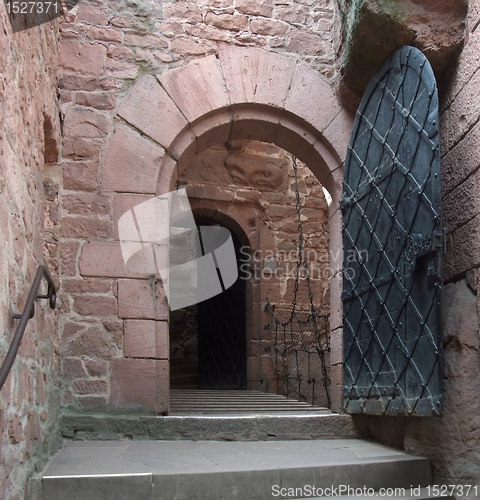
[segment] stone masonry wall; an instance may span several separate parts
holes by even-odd
[[[117,255],[96,254],[92,251],[99,240],[113,241],[119,236],[114,222],[125,211],[155,194],[154,178],[157,170],[115,176],[113,166],[120,159],[105,154],[107,143],[128,144],[131,158],[145,158],[145,164],[155,165],[162,152],[147,139],[132,136],[127,127],[118,126],[117,108],[124,95],[143,74],[158,74],[192,59],[216,53],[227,44],[249,47],[260,47],[271,51],[292,54],[311,65],[327,78],[333,78],[332,30],[334,11],[332,1],[252,0],[219,0],[201,1],[90,2],[82,0],[60,27],[61,36],[59,60],[61,71],[59,85],[60,90],[63,142],[61,153],[60,210],[62,243],[60,323],[59,327],[63,405],[77,407],[123,406],[133,397],[139,406],[152,406],[151,401],[156,401],[154,410],[162,414],[168,408],[168,389],[165,385],[168,371],[168,310],[161,285],[157,279],[117,270],[122,264]],[[153,301],[152,291],[162,299]],[[107,175],[104,167],[107,162],[110,167]]]
[[[19,321],[12,319],[12,314],[22,312],[38,266],[46,259],[55,277],[58,271],[57,196],[56,171],[59,137],[57,90],[58,25],[53,23],[13,34],[10,25],[3,2],[0,8],[0,285],[0,363],[4,359]],[[45,300],[37,302],[35,317],[29,322],[15,362],[0,395],[0,490],[4,500],[21,500],[35,497],[34,484],[26,482],[37,472],[42,470],[48,458],[59,446],[58,413],[58,371],[57,312],[51,310]]]
[[[447,237],[447,250],[444,268],[445,284],[443,302],[444,386],[445,408],[444,417],[432,419],[387,419],[383,418],[367,419],[371,435],[387,443],[403,447],[409,452],[430,457],[434,466],[436,484],[480,484],[480,454],[478,447],[480,436],[480,353],[479,348],[480,314],[480,107],[478,96],[480,85],[480,63],[478,56],[480,45],[480,1],[470,0],[465,46],[448,81],[438,82],[449,91],[441,94],[441,140],[443,196],[443,214]]]

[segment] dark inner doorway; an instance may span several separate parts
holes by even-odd
[[[200,389],[237,390],[246,389],[247,384],[246,349],[246,280],[241,277],[239,268],[239,279],[230,287],[220,294],[194,306],[171,312],[170,325],[170,351],[171,389]],[[241,243],[235,234],[231,232],[236,254],[237,267],[240,263],[240,253]],[[194,218],[198,226],[217,224],[209,218],[198,216]]]

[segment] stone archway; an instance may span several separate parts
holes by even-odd
[[[310,67],[294,58],[258,49],[225,47],[218,54],[193,60],[156,76],[146,75],[140,78],[125,96],[118,109],[119,120],[103,157],[101,185],[104,190],[125,193],[115,210],[116,218],[142,198],[175,190],[179,168],[188,164],[195,155],[216,144],[239,139],[252,139],[273,143],[295,155],[308,166],[332,197],[329,217],[330,247],[337,256],[342,254],[340,199],[342,190],[343,162],[346,152],[353,119],[341,106],[331,86]],[[331,370],[333,410],[340,410],[342,383],[342,294],[341,258],[331,261],[333,277],[330,288],[332,364]],[[128,300],[135,296],[147,296],[149,285],[124,270],[117,269],[119,259],[112,258],[112,270],[105,271],[112,276],[126,278],[118,281],[119,318],[130,319]],[[155,401],[147,405],[159,412],[168,412],[168,379],[152,389]],[[151,312],[148,318],[156,331],[167,328],[168,307],[165,300],[161,308]],[[93,258],[99,242],[91,242],[83,248],[80,264],[86,274],[95,266]],[[128,403],[121,390],[121,380],[116,381],[127,363],[112,372],[112,387],[117,387],[119,405]],[[168,360],[163,360],[150,369],[164,377],[168,371]],[[129,360],[128,369],[135,371],[134,362],[140,363],[147,360]],[[162,295],[161,285],[155,292]]]

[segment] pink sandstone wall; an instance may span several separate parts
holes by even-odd
[[[479,350],[480,280],[480,106],[478,96],[480,85],[480,63],[478,56],[480,45],[480,1],[471,0],[466,31],[465,46],[449,79],[441,83],[441,89],[449,88],[440,94],[441,106],[441,121],[440,128],[441,140],[444,224],[447,236],[447,250],[444,268],[443,325],[445,369],[444,387],[445,405],[444,417],[436,419],[368,419],[371,435],[384,441],[404,448],[409,452],[430,457],[434,465],[435,481],[440,484],[480,484],[480,457],[478,447],[480,436],[480,354]]]
[[[13,34],[2,2],[0,12],[0,72],[1,90],[0,111],[0,322],[2,329],[0,336],[0,360],[3,361],[19,321],[11,319],[11,314],[22,311],[37,269],[45,257],[58,281],[58,234],[56,226],[58,213],[58,186],[56,182],[56,161],[59,138],[57,94],[57,51],[58,29],[56,23]],[[11,372],[0,394],[0,490],[4,500],[21,500],[35,494],[27,482],[32,475],[42,470],[48,458],[59,446],[58,413],[58,369],[57,312],[50,310],[46,301],[39,301],[34,319],[30,321]]]
[[[160,413],[168,411],[168,310],[161,283],[156,279],[156,293],[161,299],[155,302],[147,277],[127,272],[119,258],[117,220],[125,211],[156,192],[154,182],[164,151],[149,138],[135,132],[123,119],[156,139],[156,124],[142,112],[138,114],[137,93],[128,102],[123,98],[142,75],[162,73],[191,59],[202,58],[202,68],[209,72],[213,59],[204,59],[206,54],[216,54],[230,44],[295,55],[294,61],[304,61],[328,78],[332,79],[334,66],[332,41],[333,6],[331,2],[230,1],[143,3],[128,8],[112,2],[99,5],[82,2],[61,25],[60,66],[60,90],[63,138],[60,163],[62,169],[60,210],[62,241],[62,289],[59,326],[62,386],[62,404],[75,407],[100,408],[107,406],[146,406]],[[161,344],[140,357],[130,357],[126,354],[140,327],[151,346],[155,334]],[[324,111],[328,117],[323,126],[329,125],[338,112],[336,104],[329,102]],[[219,82],[213,78],[203,90],[210,100]],[[171,74],[170,81],[163,84],[175,96],[175,76]],[[144,171],[125,168],[127,164],[137,165],[141,159]],[[155,79],[143,78],[140,85],[152,86]],[[107,241],[112,242],[111,253],[103,245]],[[310,109],[308,102],[301,102],[299,106]],[[199,110],[191,108],[191,115],[197,115]],[[197,98],[187,93],[186,101]],[[146,93],[158,91],[153,87]],[[188,109],[184,114],[190,120]]]
[[[112,271],[114,255],[98,250],[96,259],[87,260],[85,250],[115,237],[114,215],[143,196],[156,194],[151,182],[163,153],[150,139],[157,131],[148,129],[148,123],[133,124],[147,135],[133,134],[117,115],[117,106],[142,75],[162,73],[209,54],[216,55],[228,44],[263,49],[272,53],[288,54],[305,62],[332,82],[335,78],[335,47],[339,47],[338,24],[334,25],[333,2],[278,0],[204,0],[200,1],[138,2],[133,8],[110,2],[99,4],[80,2],[78,9],[61,28],[60,90],[64,137],[61,155],[60,210],[62,233],[62,298],[60,327],[63,386],[63,404],[96,407],[108,404],[112,395],[121,405],[126,391],[135,389],[130,379],[136,374],[145,390],[137,403],[159,397],[157,411],[165,411],[166,388],[151,382],[167,370],[165,349],[167,310],[163,301],[155,310],[150,302],[151,287],[145,279]],[[452,79],[441,81],[442,95],[442,144],[445,220],[448,236],[444,323],[446,370],[446,416],[437,420],[381,419],[357,419],[372,435],[386,442],[432,458],[438,481],[451,481],[453,477],[471,481],[480,476],[477,450],[479,405],[478,390],[479,369],[478,348],[478,269],[480,265],[478,173],[476,128],[479,116],[477,69],[479,1],[471,0],[466,44]],[[129,332],[135,321],[144,321],[150,337],[159,331],[162,344],[152,358],[135,361],[122,358]],[[142,154],[150,169],[135,176],[126,171],[113,172],[112,166],[121,159],[110,151],[106,157],[106,146],[113,138],[118,147],[127,144],[133,156]],[[341,388],[341,345],[340,341],[332,355],[338,395]],[[351,123],[346,119],[331,129],[337,137],[348,136]],[[332,325],[336,337],[341,337],[341,320]],[[211,80],[211,87],[200,89],[213,94],[218,82]],[[124,106],[123,117],[132,124],[131,113]],[[331,287],[339,290],[341,281],[337,276]],[[106,181],[106,161],[110,167]],[[337,396],[335,408],[341,407]]]

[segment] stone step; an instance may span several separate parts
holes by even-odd
[[[167,416],[145,415],[123,415],[80,413],[65,411],[61,417],[61,430],[64,437],[79,440],[123,440],[127,439],[140,440],[148,439],[159,440],[215,440],[238,441],[309,439],[346,437],[350,438],[359,436],[350,416],[335,414],[323,409],[316,412],[287,411],[283,412],[275,411],[239,415],[222,414],[214,415],[189,415]]]
[[[72,497],[78,500],[221,500],[225,499],[258,500],[277,498],[292,498],[291,494],[280,496],[280,488],[299,488],[298,493],[307,493],[293,498],[311,497],[313,485],[316,493],[334,487],[367,488],[378,492],[382,488],[398,488],[425,487],[431,483],[431,468],[428,459],[408,455],[400,451],[359,439],[337,440],[234,442],[202,441],[146,441],[68,442],[52,461],[40,479],[44,500],[64,500]],[[303,488],[310,487],[310,492]]]
[[[275,394],[267,394],[256,391],[226,391],[172,390],[170,399],[171,413],[167,416],[160,416],[149,414],[138,414],[84,413],[65,411],[61,418],[61,427],[64,437],[78,439],[148,439],[171,440],[189,439],[200,440],[276,440],[329,438],[340,437],[359,437],[350,416],[335,414],[326,408],[316,407]]]
[[[308,412],[311,411],[316,412],[323,411],[328,412],[328,409],[312,405],[306,402],[294,400],[281,395],[250,390],[184,390],[172,389],[170,395],[170,413],[174,415],[231,413],[233,414],[246,413],[298,411],[297,410]]]

